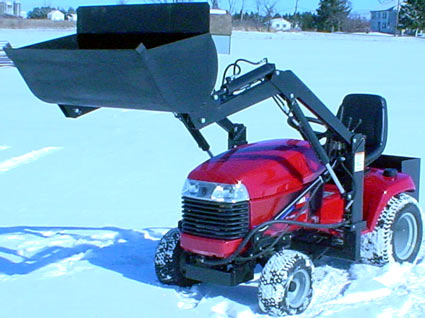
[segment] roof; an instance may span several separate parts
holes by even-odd
[[[370,11],[372,12],[377,11],[391,11],[396,9],[398,2],[398,0],[387,0],[383,3],[373,7]],[[404,0],[400,1],[400,5],[405,1],[402,1]]]
[[[391,11],[395,10],[395,7],[394,6],[386,9],[372,10],[369,12],[378,12],[387,11]]]
[[[56,16],[60,15],[64,17],[66,16],[63,14],[64,13],[58,10],[53,10],[48,13],[48,17]]]
[[[281,18],[274,18],[269,21],[284,21],[282,22],[290,23],[288,20]]]

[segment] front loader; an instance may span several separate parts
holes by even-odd
[[[422,240],[423,222],[418,204],[420,159],[383,155],[388,132],[387,103],[381,96],[366,94],[350,94],[344,98],[337,114],[333,114],[293,72],[280,70],[266,59],[255,63],[240,58],[226,68],[221,84],[216,86],[217,72],[217,54],[209,30],[209,5],[204,3],[167,4],[82,7],[78,9],[77,34],[20,48],[5,47],[5,52],[14,63],[33,93],[44,102],[57,104],[67,117],[76,118],[102,107],[108,107],[171,112],[180,120],[199,146],[211,158],[190,172],[182,190],[182,217],[176,228],[169,231],[159,243],[154,260],[158,280],[165,284],[188,286],[201,282],[232,286],[251,280],[258,263],[263,267],[258,289],[259,307],[269,315],[278,316],[302,313],[308,306],[312,297],[312,273],[315,261],[324,256],[379,265],[392,261],[413,262],[418,255]],[[245,125],[231,122],[227,117],[267,99],[272,99],[287,118],[286,122],[300,133],[301,139],[280,139],[248,143]],[[216,123],[228,133],[228,150],[214,157],[201,129]],[[244,64],[255,65],[251,71],[242,73]],[[324,127],[319,132],[312,129],[318,125]],[[305,116],[306,110],[315,117]]]

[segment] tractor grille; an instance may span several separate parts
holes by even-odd
[[[249,201],[234,203],[228,203],[200,200],[191,198],[183,197],[183,211],[182,232],[185,233],[198,236],[219,239],[230,240],[242,238],[246,235],[249,229]]]

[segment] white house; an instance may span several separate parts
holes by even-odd
[[[49,12],[47,17],[48,17],[49,20],[56,21],[63,21],[65,20],[65,16],[61,11],[57,10],[53,10]]]
[[[287,31],[291,29],[291,23],[288,21],[282,18],[274,18],[269,21],[271,30],[278,31]]]

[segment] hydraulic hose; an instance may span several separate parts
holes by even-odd
[[[304,222],[295,221],[287,220],[274,220],[263,223],[259,226],[253,230],[246,236],[237,249],[237,250],[228,257],[223,259],[218,259],[210,260],[204,259],[201,263],[212,266],[225,265],[231,262],[236,259],[254,235],[259,231],[264,230],[272,225],[279,224],[285,224],[298,226],[306,228],[315,229],[333,229],[338,228],[347,224],[348,222],[344,221],[344,222],[328,224],[315,224]],[[253,255],[248,258],[250,259],[255,258],[261,256],[268,251],[263,251],[257,255]],[[273,247],[278,242],[282,235],[282,233],[272,244]]]

